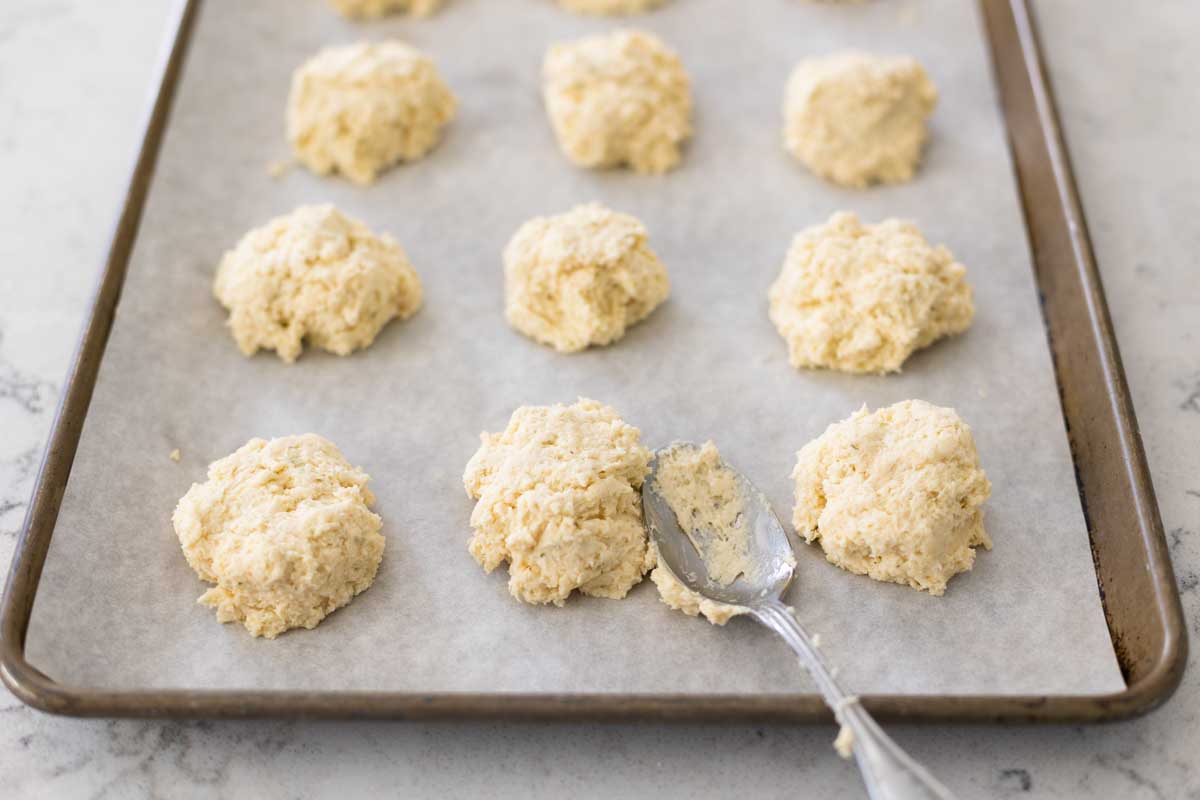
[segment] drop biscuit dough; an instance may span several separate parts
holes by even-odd
[[[780,274],[769,290],[769,316],[788,346],[791,365],[800,368],[825,368],[855,373],[895,373],[915,350],[923,348],[941,338],[963,332],[971,325],[975,309],[965,269],[944,246],[932,247],[912,223],[891,219],[872,225],[863,225],[855,214],[839,211],[826,223],[800,231],[791,245]]]
[[[422,284],[399,244],[389,235],[375,236],[360,222],[347,217],[330,205],[304,206],[246,234],[221,260],[214,284],[214,295],[231,312],[228,323],[240,350],[249,357],[260,349],[273,349],[285,362],[293,362],[300,354],[305,342],[342,356],[371,344],[380,330],[393,318],[406,319],[416,312],[422,303]]]
[[[359,185],[371,184],[381,172],[400,162],[420,159],[438,142],[442,128],[454,118],[458,102],[439,75],[433,61],[418,50],[395,40],[325,48],[293,73],[287,112],[288,138],[296,158],[319,176],[337,172]]]
[[[312,628],[372,584],[385,549],[380,517],[368,508],[375,500],[367,486],[369,475],[348,463],[333,443],[313,433],[270,440],[253,439],[231,455],[209,465],[206,483],[194,484],[177,505],[173,515],[174,528],[187,561],[201,579],[214,585],[197,602],[215,608],[219,622],[240,622],[253,636],[271,639],[292,628]]]
[[[670,287],[666,269],[648,245],[646,228],[635,218],[591,203],[557,216],[536,218],[522,225],[504,251],[506,317],[514,328],[535,340],[565,353],[576,352],[591,346],[610,344],[623,336],[628,327],[648,316],[668,295]]]
[[[409,13],[417,17],[427,17],[436,12],[441,4],[442,0],[329,0],[331,4],[338,12],[347,17],[361,19],[377,19],[393,13]]]
[[[938,407],[920,400],[909,400],[872,412],[864,408],[834,425],[799,451],[794,472],[796,502],[793,519],[797,533],[822,547],[828,561],[853,573],[942,595],[953,575],[972,569],[977,545],[990,550],[992,543],[984,527],[982,506],[992,491],[981,465],[972,432],[953,409]]]
[[[678,55],[652,34],[631,30],[619,30],[553,46],[547,52],[543,67],[543,94],[548,114],[561,149],[574,164],[591,169],[628,165],[640,173],[661,174],[679,164],[681,144],[691,136],[691,84]]]
[[[888,57],[851,52],[804,60],[796,66],[787,84],[784,106],[784,138],[787,149],[816,174],[840,185],[860,188],[875,183],[894,183],[909,180],[916,170],[927,135],[925,121],[937,103],[937,91],[920,64],[910,57]]]

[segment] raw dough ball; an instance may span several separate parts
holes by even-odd
[[[513,237],[504,253],[506,280],[506,317],[520,332],[561,352],[576,352],[592,345],[607,345],[623,336],[627,328],[649,315],[668,295],[670,286],[665,267],[648,245],[646,228],[635,218],[592,203],[554,217],[538,217],[524,224]]]
[[[971,287],[966,281],[966,270],[944,246],[932,247],[913,224],[895,219],[864,226],[853,213],[838,212],[827,223],[801,231],[793,241],[780,274],[769,290],[769,316],[787,343],[793,367],[822,367],[856,373],[897,372],[910,354],[940,338],[967,330],[974,316]]]
[[[875,182],[894,183],[910,179],[916,169],[927,134],[925,122],[937,102],[937,91],[920,64],[910,57],[884,57],[852,52],[805,60],[797,65],[787,85],[784,107],[785,124],[784,135],[787,150],[819,176],[845,186],[863,187]]]
[[[316,174],[325,175],[336,171],[358,184],[371,184],[378,174],[399,162],[419,159],[437,143],[442,127],[453,119],[458,102],[440,77],[432,60],[414,48],[393,40],[324,49],[294,72],[287,112],[288,137],[296,157]]]
[[[381,519],[367,507],[374,502],[366,473],[348,463],[334,444],[316,434],[307,434],[270,440],[253,439],[230,456],[210,464],[206,483],[193,485],[174,510],[173,523],[187,561],[201,579],[216,585],[201,596],[199,602],[216,609],[218,622],[241,622],[252,635],[273,638],[294,627],[312,628],[373,583],[386,542],[380,532]]]
[[[800,450],[793,476],[795,483],[794,527],[808,542],[819,541],[829,562],[852,572],[942,595],[951,576],[972,569],[976,545],[991,549],[991,541],[984,528],[982,506],[992,490],[982,468],[971,431],[954,410],[911,399],[869,414],[865,406],[846,420],[829,426],[824,434]]]
[[[651,33],[626,30],[586,37],[575,42],[552,46],[545,57],[543,93],[549,116],[562,150],[572,162],[582,167],[597,168],[628,164],[639,173],[664,174],[680,161],[680,144],[691,136],[690,118],[692,106],[690,83],[679,57]]]
[[[723,464],[715,446],[710,440],[698,449],[678,445],[658,454],[654,479],[655,491],[675,513],[681,529],[690,536],[709,566],[709,576],[716,583],[725,586],[754,569],[748,555],[749,541],[744,513],[746,500],[733,472]],[[734,616],[749,612],[745,607],[715,602],[688,589],[665,567],[659,563],[650,575],[664,603],[692,617],[702,613],[712,624],[723,625]],[[657,547],[651,545],[655,563],[659,562]]]
[[[415,16],[426,17],[438,10],[442,0],[329,0],[335,9],[344,16],[361,19],[374,19],[398,12],[408,12]]]
[[[665,4],[668,0],[558,0],[560,6],[568,10],[578,13],[596,15],[627,15],[645,12]]]
[[[475,532],[469,546],[470,552],[488,573],[507,560],[509,564],[509,589],[516,598],[528,603],[562,605],[574,589],[592,596],[620,599],[653,564],[642,519],[639,488],[648,470],[651,452],[639,444],[640,430],[624,423],[613,408],[582,398],[572,406],[518,407],[502,434],[481,434],[482,445],[465,469],[464,484],[468,494],[478,500],[470,520]]]
[[[343,215],[331,205],[303,206],[248,233],[221,260],[214,285],[214,296],[230,311],[229,325],[240,350],[249,357],[260,348],[273,349],[290,364],[302,353],[302,341],[342,356],[372,343],[378,333],[393,317],[408,318],[422,305],[422,284],[400,246],[390,235],[375,236],[361,223]]]

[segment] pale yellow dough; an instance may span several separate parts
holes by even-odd
[[[795,484],[794,528],[809,542],[819,542],[830,562],[848,571],[942,595],[950,578],[973,567],[976,545],[991,549],[992,543],[984,527],[982,506],[992,491],[981,465],[972,432],[953,409],[938,407],[920,400],[909,400],[869,413],[865,407],[841,422],[830,425],[824,434],[799,451],[793,477]]]
[[[910,57],[889,57],[851,52],[804,60],[795,67],[787,85],[784,106],[784,138],[787,149],[814,173],[836,183],[852,187],[864,187],[873,183],[895,183],[911,179],[917,167],[927,135],[925,121],[936,105],[938,92],[919,63]]]
[[[653,34],[631,30],[621,30],[550,47],[543,64],[543,94],[549,117],[561,148],[570,160],[581,167],[598,168],[628,165],[640,173],[661,174],[675,167],[681,159],[681,144],[691,136],[691,84],[678,55]]]
[[[896,372],[914,351],[943,337],[961,333],[971,325],[974,314],[971,286],[966,282],[966,270],[944,246],[932,247],[913,224],[893,219],[864,226],[853,213],[838,212],[825,224],[804,229],[794,239],[779,276],[769,290],[769,316],[788,346],[791,365],[800,368],[820,367],[856,373]]]
[[[846,725],[842,725],[839,729],[839,732],[833,744],[835,750],[841,758],[848,760],[853,757],[853,749],[856,739],[852,729]]]
[[[320,176],[336,172],[359,184],[371,184],[380,173],[400,162],[420,159],[439,141],[442,128],[454,118],[458,102],[440,76],[432,60],[418,50],[395,40],[327,48],[294,71],[287,111],[288,139],[298,160]]]
[[[709,567],[709,577],[718,585],[727,585],[754,569],[748,555],[748,532],[744,515],[746,500],[733,472],[724,465],[714,444],[710,440],[700,448],[672,447],[658,454],[653,488],[675,513],[681,529],[690,539]],[[722,625],[734,616],[749,612],[745,607],[715,602],[689,590],[664,565],[658,564],[650,575],[664,603],[691,616],[702,614],[713,624]],[[657,564],[657,547],[652,549]]]
[[[210,464],[206,483],[194,484],[174,509],[173,524],[188,563],[202,580],[216,585],[201,596],[198,602],[216,609],[218,622],[241,622],[252,635],[270,639],[291,628],[312,628],[372,584],[385,549],[380,517],[368,508],[375,500],[367,486],[369,475],[348,463],[333,443],[313,433],[270,440],[253,439],[230,456]]]
[[[663,5],[669,0],[558,0],[560,6],[566,9],[577,13],[593,15],[628,15],[642,13]]]
[[[711,624],[723,625],[736,616],[746,613],[750,610],[744,607],[712,601],[690,590],[680,582],[668,571],[661,566],[655,566],[650,576],[659,593],[661,601],[669,607],[681,611],[689,616],[703,615]],[[658,559],[657,547],[651,544],[651,552],[656,564]]]
[[[347,17],[361,19],[377,19],[393,13],[408,13],[418,17],[430,16],[440,8],[442,0],[328,0],[338,12]]]
[[[249,357],[261,348],[275,350],[281,359],[291,363],[301,354],[304,341],[342,356],[369,345],[392,318],[406,319],[418,310],[422,301],[422,284],[399,244],[390,235],[375,236],[360,222],[345,216],[331,205],[304,206],[246,234],[221,260],[214,284],[214,295],[231,312],[228,323],[240,350]]]
[[[488,573],[508,561],[510,593],[525,603],[563,605],[572,591],[603,598],[622,599],[653,564],[642,519],[639,488],[648,470],[651,452],[640,444],[640,431],[621,420],[614,408],[582,398],[576,404],[517,408],[503,433],[481,433],[481,446],[465,468],[464,483],[467,493],[478,501],[470,519],[475,532],[468,550]]]
[[[654,482],[655,491],[675,513],[681,529],[705,559],[712,579],[722,586],[730,584],[740,575],[750,570],[746,524],[744,517],[745,499],[734,472],[724,465],[714,444],[710,440],[698,449],[681,446],[668,448],[658,454]]]
[[[506,316],[512,326],[531,338],[567,354],[594,345],[607,345],[622,337],[628,327],[648,316],[669,294],[667,270],[648,245],[646,228],[635,218],[591,203],[557,216],[536,218],[522,225],[504,251]]]

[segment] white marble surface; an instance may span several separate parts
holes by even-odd
[[[832,756],[825,728],[244,723],[173,723],[58,719],[29,710],[0,689],[0,786],[5,797],[288,797],[380,793],[443,797],[555,795],[822,797],[862,797],[855,770]],[[1200,151],[1196,150],[1199,6],[1188,0],[1166,0],[1135,11],[1121,0],[1045,0],[1037,4],[1067,130],[1142,427],[1192,635],[1200,631],[1200,288],[1194,261],[1200,246]],[[131,156],[166,13],[163,0],[6,0],[0,7],[0,305],[0,562],[8,562],[35,469]],[[1094,728],[900,728],[896,736],[964,797],[1200,798],[1200,681],[1194,653],[1182,687],[1166,708],[1133,722]]]

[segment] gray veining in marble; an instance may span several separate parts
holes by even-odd
[[[556,795],[826,797],[862,797],[854,769],[830,755],[832,731],[820,728],[249,723],[173,723],[58,719],[28,709],[0,689],[0,792],[6,797],[273,797],[391,795],[445,797]],[[1168,0],[1134,9],[1122,0],[1044,0],[1037,5],[1068,136],[1138,411],[1193,639],[1200,631],[1200,283],[1194,260],[1200,248],[1200,153],[1197,149],[1200,4]],[[128,163],[166,12],[164,0],[6,0],[0,7],[0,281],[0,563],[9,557]],[[1200,684],[1195,647],[1183,685],[1169,705],[1141,720],[1103,727],[898,729],[897,737],[964,797],[1200,799]]]

